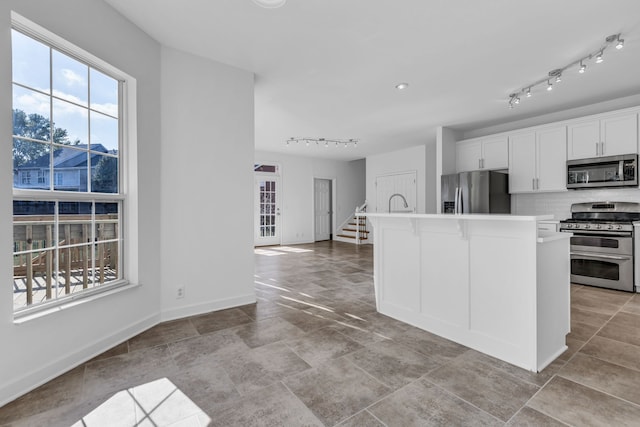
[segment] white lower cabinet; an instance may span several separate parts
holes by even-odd
[[[567,135],[565,126],[551,128],[509,135],[509,181],[510,193],[518,193],[544,191],[566,191],[566,147]]]

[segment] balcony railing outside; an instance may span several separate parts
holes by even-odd
[[[57,226],[57,257],[54,243],[56,238],[56,224],[52,215],[14,215],[14,281],[14,310],[30,306],[118,279],[119,235],[119,222],[117,214],[95,215],[94,231],[90,215],[59,215]]]

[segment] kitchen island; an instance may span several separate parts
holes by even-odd
[[[540,371],[566,350],[565,338],[570,329],[570,281],[569,233],[546,232],[539,235],[537,223],[551,216],[528,216],[473,214],[453,215],[427,214],[364,214],[373,226],[374,248],[374,279],[376,303],[379,312],[531,371]]]

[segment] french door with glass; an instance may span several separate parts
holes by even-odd
[[[255,246],[277,245],[281,243],[280,216],[280,185],[278,177],[256,175],[255,180],[255,209],[254,242]]]

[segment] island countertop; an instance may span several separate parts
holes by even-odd
[[[538,222],[553,219],[552,215],[527,216],[519,215],[457,214],[365,213],[373,227],[374,247],[374,282],[377,310],[384,314],[534,372],[540,371],[567,349],[565,338],[570,329],[569,243],[570,233],[538,232]]]
[[[404,218],[427,219],[445,219],[468,220],[499,221],[544,221],[553,220],[553,215],[535,215],[537,216],[523,215],[495,214],[427,214],[405,213],[400,212],[396,213],[360,213],[356,216],[363,216],[369,218],[383,217],[386,218]]]

